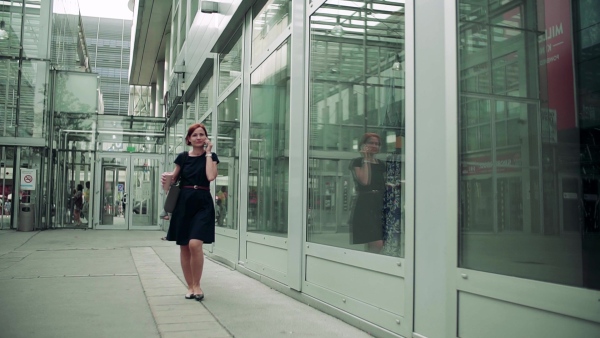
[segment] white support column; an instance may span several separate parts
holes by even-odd
[[[152,83],[150,87],[151,87],[150,90],[151,91],[150,96],[150,107],[149,113],[150,111],[151,116],[157,117],[156,112],[156,103],[158,102],[157,97],[157,85],[156,83]]]
[[[165,89],[165,81],[164,77],[165,71],[165,62],[160,60],[157,64],[157,72],[156,89],[155,108],[154,117],[164,117],[165,113],[164,112],[164,102],[162,102],[165,92],[164,87]]]
[[[251,63],[251,44],[252,36],[251,32],[252,12],[248,11],[245,18],[243,36],[242,42],[243,46],[242,58],[243,62],[242,67],[241,102],[242,103],[240,121],[241,140],[239,158],[239,176],[240,174],[239,186],[238,213],[239,217],[238,238],[239,242],[238,259],[238,264],[247,260],[247,244],[246,240],[247,236],[248,204],[249,168],[250,123],[251,77],[251,71],[250,67]],[[220,65],[217,65],[214,77],[215,81],[214,83],[215,89],[218,93],[218,77]],[[215,64],[219,63],[218,55],[215,55]]]
[[[306,0],[292,0],[291,50],[290,75],[291,79],[290,90],[290,126],[296,126],[290,128],[289,147],[289,174],[288,217],[288,267],[287,280],[290,288],[300,291],[302,284],[303,249],[304,241],[306,210],[306,190],[307,174],[306,169],[307,147],[308,120],[305,107],[307,99],[306,68],[306,39],[307,35]]]
[[[457,262],[457,221],[458,217],[457,198],[458,163],[457,116],[457,81],[456,6],[455,1],[432,0],[428,1],[415,1],[415,125],[415,208],[414,329],[419,337],[436,338],[454,337],[456,330],[456,289],[454,278]],[[444,168],[445,175],[440,175],[440,168]]]

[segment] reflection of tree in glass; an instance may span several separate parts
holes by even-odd
[[[82,102],[78,96],[68,88],[69,80],[72,75],[62,74],[59,71],[55,84],[55,111],[67,113],[96,113],[95,108],[89,104]],[[95,89],[94,92],[96,94]]]

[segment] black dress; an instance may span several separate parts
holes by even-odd
[[[214,242],[215,236],[215,210],[212,196],[209,190],[182,188],[172,215],[169,229],[167,235],[167,241],[175,241],[179,245],[188,245],[191,238],[200,240],[207,244]],[[184,169],[180,172],[181,182],[181,186],[192,186],[196,185],[208,188],[210,183],[206,175],[206,155],[194,156],[186,156],[182,153],[177,156],[174,162]],[[219,163],[218,156],[213,152],[212,159],[215,163]]]
[[[354,179],[356,192],[354,207],[351,211],[351,216],[349,224],[352,244],[358,244],[367,243],[383,239],[383,200],[385,189],[385,164],[380,161],[370,164],[370,179],[368,185],[362,185],[359,181],[356,175],[355,168],[362,167],[363,157],[352,159],[349,168],[352,173]]]

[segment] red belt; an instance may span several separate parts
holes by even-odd
[[[202,186],[194,185],[192,186],[184,186],[181,188],[190,189],[196,189],[196,190],[198,189],[210,191],[210,189],[211,188]]]

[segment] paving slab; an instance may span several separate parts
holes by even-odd
[[[137,231],[115,230],[95,230],[73,229],[58,229],[38,232],[38,235],[32,236],[18,247],[18,251],[60,250],[77,249],[99,249],[122,248],[164,246],[172,246],[172,243],[159,240],[165,233],[161,231]]]
[[[162,336],[168,333],[179,333],[183,335],[193,334],[197,337],[217,336],[222,337],[231,337],[227,329],[222,326],[198,301],[185,299],[187,288],[183,282],[177,279],[173,272],[156,253],[152,248],[143,247],[130,249],[146,295],[151,308],[152,314],[158,324],[158,329]],[[156,275],[169,276],[158,280],[165,283],[161,286],[156,287]],[[157,303],[161,298],[165,298],[168,303]],[[171,321],[173,317],[183,318],[175,322]]]
[[[18,264],[14,264],[10,267],[0,272],[0,278],[7,276],[54,276],[77,275],[96,275],[137,274],[137,272],[130,253],[129,249],[107,250],[70,250],[48,251],[36,251],[21,259]]]
[[[370,335],[339,320],[293,299],[243,274],[206,258],[202,284],[206,297],[202,302],[184,299],[186,288],[179,260],[179,246],[159,239],[166,234],[161,231],[125,231],[62,229],[37,232],[20,233],[13,230],[0,231],[0,337],[31,338],[117,337],[138,338],[226,338],[262,338],[283,336],[306,337],[343,337],[362,338]]]
[[[344,322],[276,291],[256,280],[211,260],[206,258],[202,280],[202,287],[206,297],[201,303],[234,337],[253,338],[259,338],[285,336],[318,338],[349,337],[356,338],[371,337],[371,335]],[[179,248],[158,247],[153,249],[157,254],[183,282],[184,280],[178,260]]]
[[[39,233],[38,231],[32,232],[21,232],[13,230],[0,230],[0,256],[5,254],[11,252],[20,247],[28,241]]]
[[[142,290],[138,277],[66,277],[0,280],[0,302],[1,306],[0,325],[2,337],[21,338],[32,338],[119,337],[144,338],[160,337],[156,324]]]

